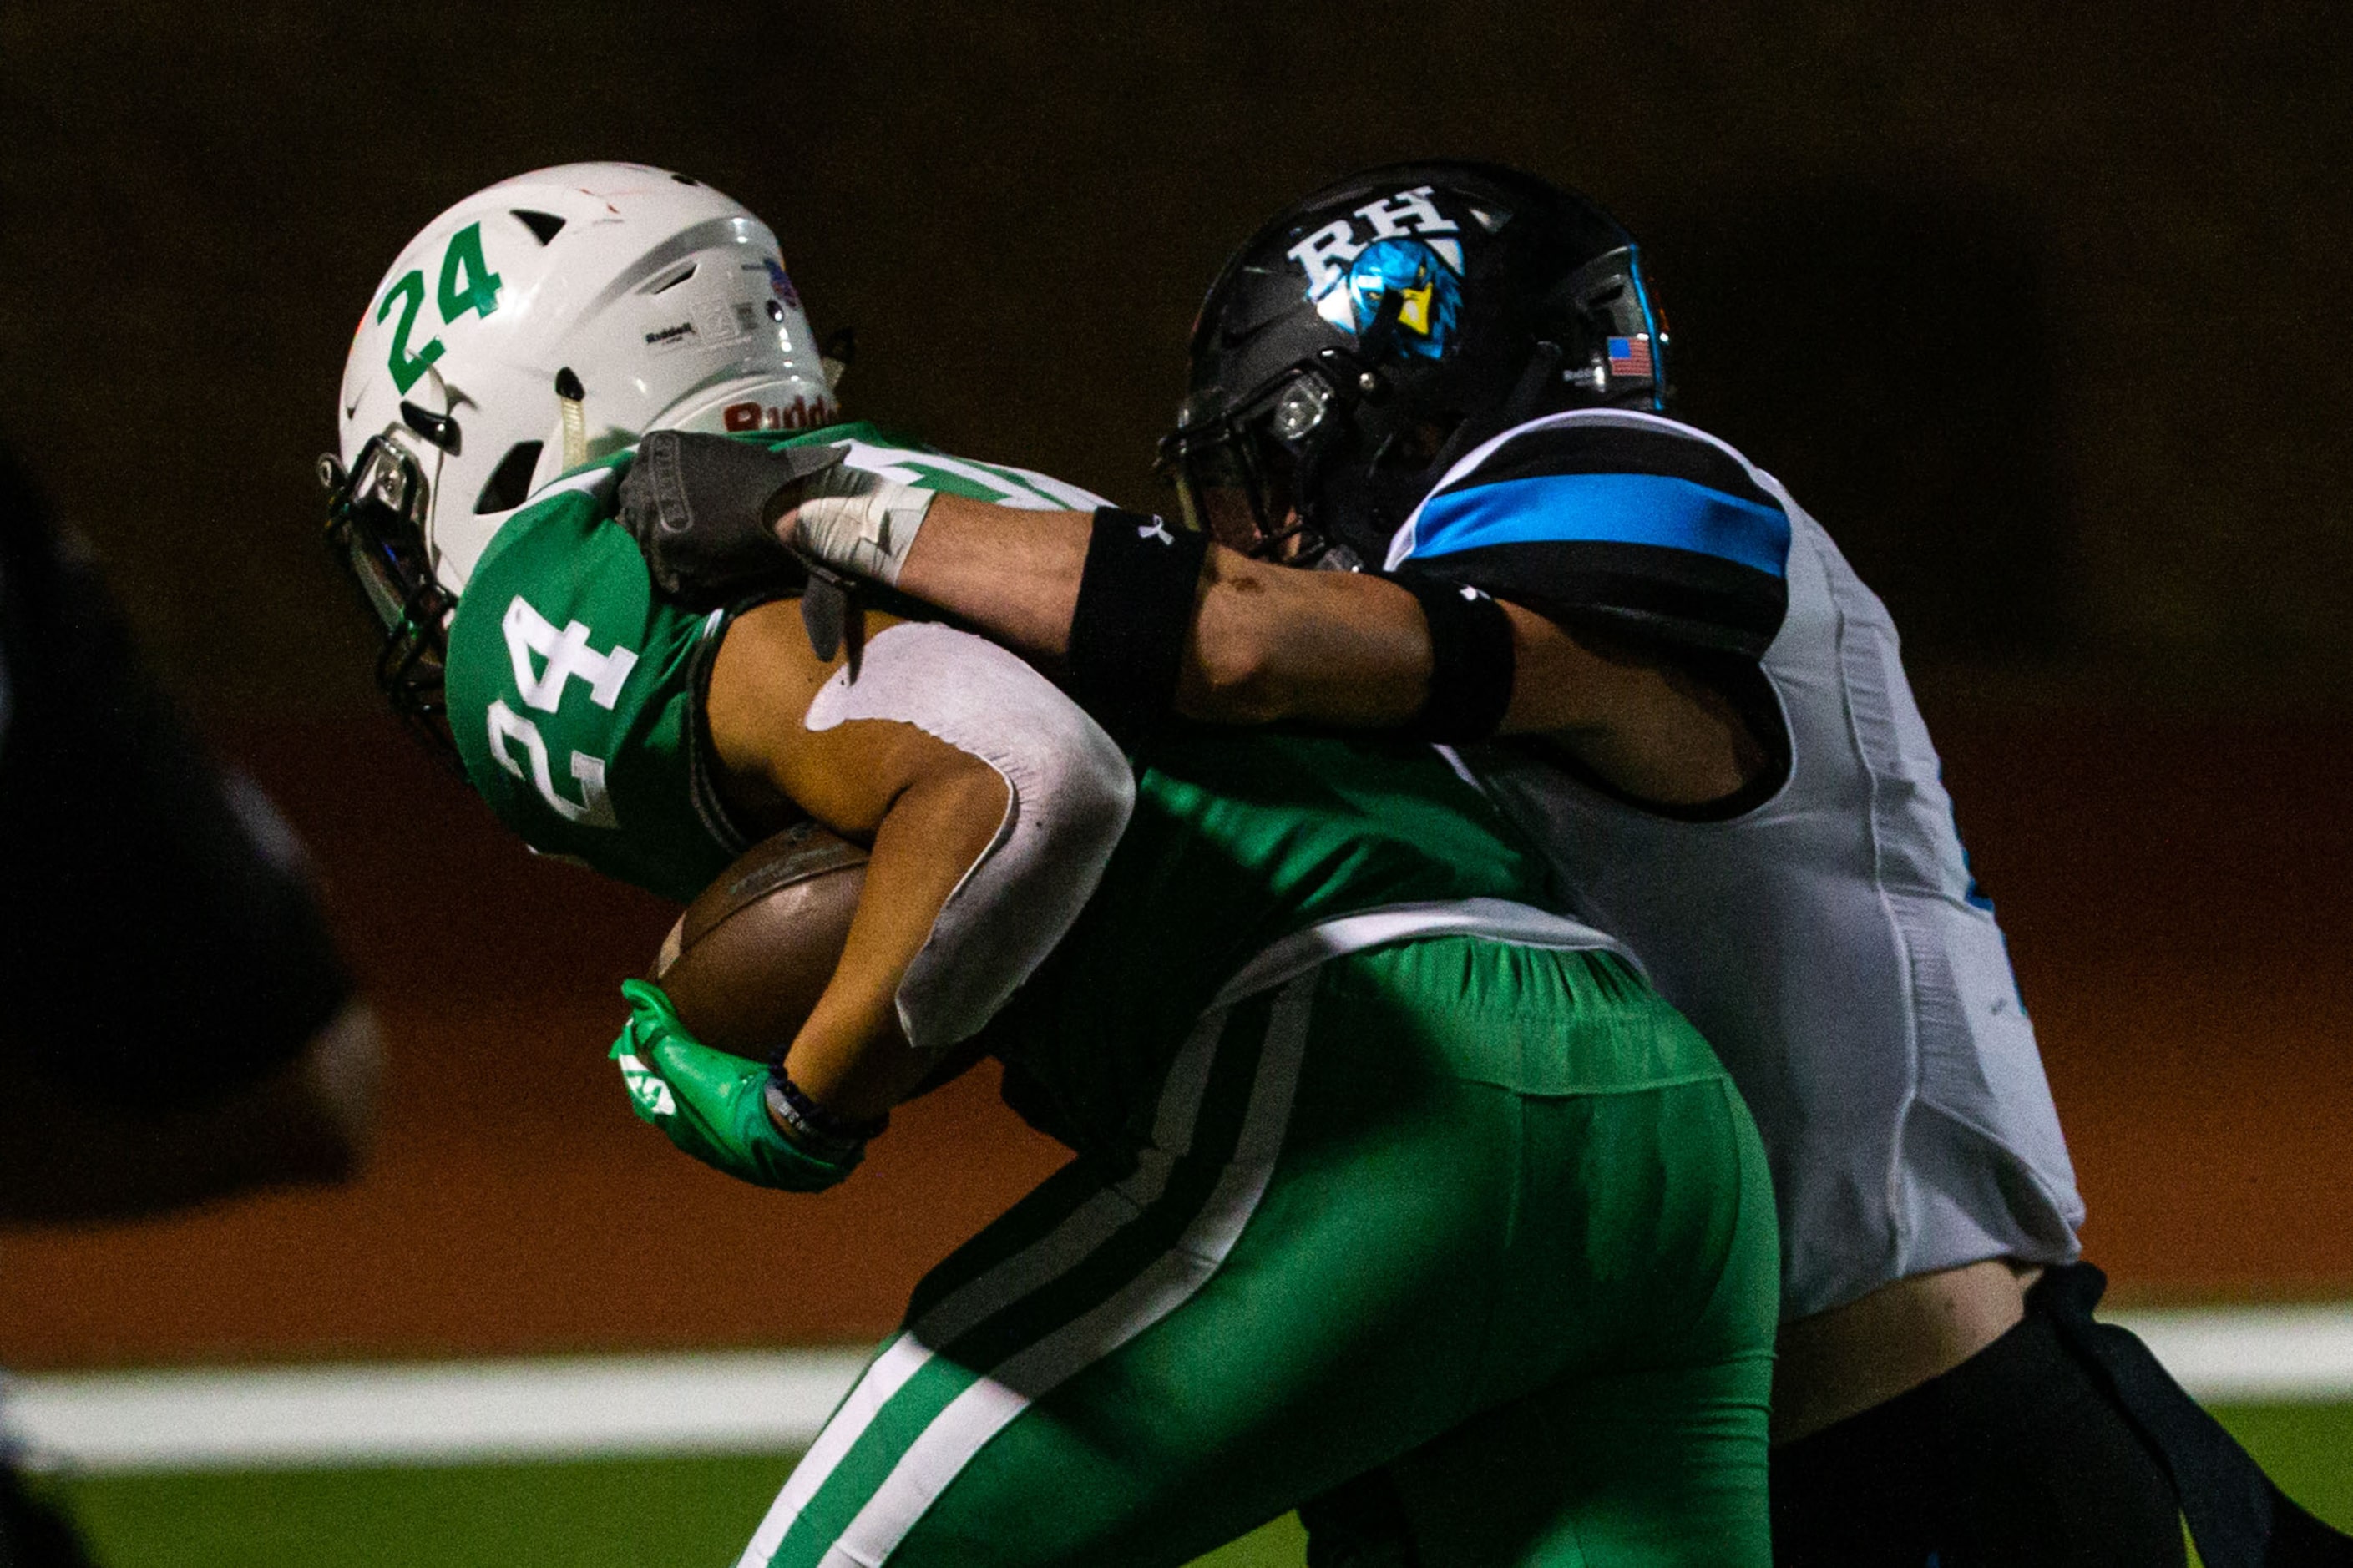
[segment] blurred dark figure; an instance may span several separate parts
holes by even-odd
[[[0,1226],[142,1217],[257,1186],[343,1181],[364,1158],[377,1068],[377,1026],[337,958],[305,873],[300,844],[258,788],[215,765],[137,658],[124,624],[76,541],[54,529],[30,478],[0,448]],[[0,1467],[0,1568],[54,1568],[90,1562],[70,1530]]]

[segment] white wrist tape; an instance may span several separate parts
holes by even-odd
[[[1009,787],[1007,811],[995,838],[958,883],[902,981],[896,1000],[901,1027],[919,1051],[936,1052],[975,1035],[1058,944],[1092,895],[1134,805],[1134,775],[1119,747],[1082,710],[1017,657],[976,637],[933,624],[902,622],[867,643],[854,683],[839,670],[813,700],[804,724],[814,732],[853,720],[892,720],[910,724],[993,767]]]
[[[803,549],[835,569],[895,585],[935,492],[855,468],[844,461],[806,479],[795,510],[795,538]]]

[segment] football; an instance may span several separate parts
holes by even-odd
[[[844,947],[864,879],[867,852],[812,823],[803,823],[776,835],[747,851],[688,907],[665,939],[649,976],[666,991],[686,1026],[706,1045],[758,1060],[792,1040],[828,983]]]

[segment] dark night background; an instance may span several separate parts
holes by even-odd
[[[820,329],[858,327],[849,409],[1151,506],[1150,455],[1182,386],[1184,332],[1218,264],[1269,212],[1366,163],[1439,153],[1513,162],[1598,195],[1641,235],[1674,329],[1683,410],[1786,479],[1894,605],[1982,881],[2000,902],[2093,1214],[2086,1242],[2129,1297],[2353,1292],[2353,830],[2342,782],[2353,765],[2353,335],[2344,300],[2353,235],[2353,27],[2340,5],[1422,4],[653,5],[0,0],[0,426],[99,550],[166,679],[282,800],[316,848],[353,959],[386,1015],[395,1057],[380,1162],[359,1185],[106,1235],[9,1240],[0,1277],[0,1363],[839,1339],[887,1324],[915,1271],[1043,1166],[988,1163],[1006,1134],[987,1099],[911,1108],[888,1155],[801,1239],[883,1256],[828,1299],[778,1285],[770,1209],[641,1135],[604,1078],[615,979],[643,964],[670,911],[523,853],[397,739],[368,683],[370,640],[319,546],[316,480],[351,329],[407,237],[465,193],[533,166],[617,157],[692,172],[768,218]]]
[[[364,705],[362,646],[315,547],[311,457],[332,442],[332,402],[351,325],[397,247],[448,202],[501,175],[575,158],[632,158],[695,172],[769,218],[819,323],[860,331],[850,404],[975,455],[1023,462],[1147,503],[1149,447],[1171,413],[1191,310],[1223,255],[1278,205],[1354,166],[1436,151],[1514,162],[1599,196],[1644,237],[1680,344],[1683,409],[1787,479],[1893,602],[1931,690],[2039,703],[2278,708],[2353,689],[2347,505],[2353,340],[2341,297],[2353,225],[2348,36],[2338,7],[1375,5],[871,5],[338,4],[260,0],[233,6],[12,0],[0,25],[0,421],[104,553],[176,684],[216,715]]]

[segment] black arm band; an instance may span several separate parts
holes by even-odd
[[[1096,510],[1069,636],[1068,673],[1071,696],[1117,738],[1127,741],[1165,719],[1173,708],[1185,644],[1194,616],[1197,589],[1208,542],[1206,534],[1172,527],[1157,518],[1103,507]]]
[[[791,1079],[780,1063],[773,1063],[765,1097],[801,1141],[822,1157],[837,1159],[856,1150],[887,1129],[889,1117],[887,1113],[867,1121],[850,1121],[825,1110]]]
[[[1401,733],[1445,744],[1487,739],[1500,727],[1509,705],[1515,670],[1511,624],[1501,605],[1482,591],[1418,574],[1383,574],[1416,596],[1426,619],[1432,652],[1432,669],[1426,700]]]

